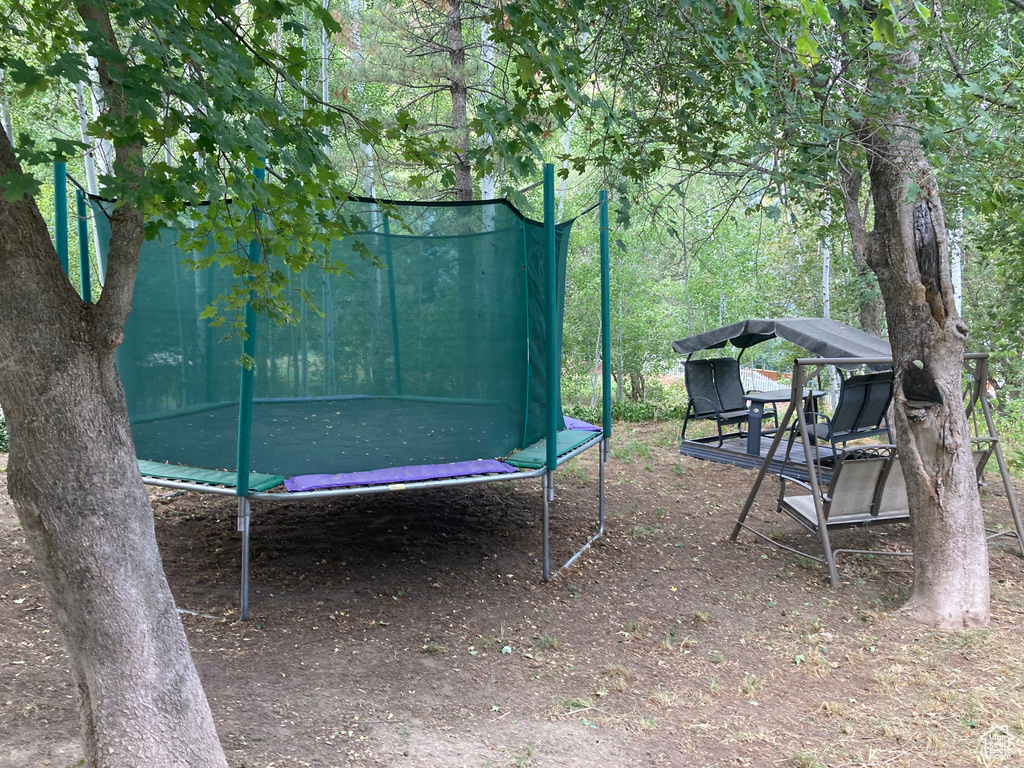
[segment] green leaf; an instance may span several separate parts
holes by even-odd
[[[34,197],[40,193],[41,183],[33,176],[11,170],[0,177],[0,187],[3,191],[4,199],[9,202],[15,202],[27,196]]]
[[[809,35],[802,35],[796,39],[796,47],[797,55],[809,65],[817,62],[821,59],[820,49],[816,41]]]
[[[873,20],[872,25],[873,37],[876,42],[884,42],[894,46],[897,44],[895,27],[890,16],[880,14]]]
[[[79,141],[60,138],[52,138],[54,149],[53,158],[58,161],[65,161],[80,155],[90,146]]]
[[[49,85],[49,80],[39,68],[28,63],[20,57],[7,57],[4,61],[4,77],[20,87],[19,96],[26,97],[46,89]]]

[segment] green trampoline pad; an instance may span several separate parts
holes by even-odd
[[[546,439],[542,439],[527,448],[513,454],[504,461],[521,469],[538,469],[545,466],[547,458],[546,447]],[[602,433],[592,431],[563,430],[557,433],[557,453],[560,457]]]
[[[168,464],[145,460],[138,460],[139,469],[143,476],[164,479],[175,480],[200,484],[232,487],[236,486],[237,474],[232,472],[212,470],[186,466]],[[252,472],[249,476],[250,490],[258,492],[269,490],[283,484],[284,478],[280,476]]]

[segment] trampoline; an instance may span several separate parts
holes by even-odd
[[[361,396],[341,398],[253,400],[250,440],[250,467],[261,472],[290,477],[335,472],[340,468],[352,472],[422,463],[424,443],[429,443],[432,463],[462,461],[473,458],[501,456],[510,452],[500,438],[502,426],[513,416],[506,405],[483,403],[453,403],[442,399],[424,400]],[[237,442],[238,403],[234,401],[157,419],[140,419],[131,425],[138,457],[160,457],[160,461],[203,467],[221,467],[224,444]]]
[[[564,419],[560,406],[561,336],[568,242],[573,222],[554,224],[554,166],[544,166],[544,221],[532,221],[504,200],[463,203],[414,203],[357,198],[345,203],[346,214],[362,222],[361,231],[332,245],[331,256],[348,268],[339,275],[318,271],[289,276],[288,292],[313,296],[317,311],[296,298],[295,323],[279,325],[246,309],[247,340],[223,339],[202,313],[233,285],[230,270],[215,265],[196,272],[185,262],[200,255],[179,251],[172,229],[143,244],[132,309],[117,356],[140,471],[148,485],[238,496],[238,529],[242,535],[241,619],[248,615],[249,533],[253,499],[273,501],[535,478],[543,478],[543,579],[551,580],[548,525],[557,467],[590,447],[601,449],[597,531],[559,570],[571,564],[602,534],[604,522],[604,471],[610,434],[610,366],[603,366],[603,424],[594,427]],[[610,359],[608,212],[605,192],[593,208],[599,209],[602,287],[601,328],[604,359]],[[255,362],[249,369],[239,365],[243,352]],[[104,215],[95,216],[103,242]],[[250,244],[249,254],[270,263]]]

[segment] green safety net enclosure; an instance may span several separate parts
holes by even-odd
[[[504,457],[543,438],[547,380],[561,373],[547,370],[546,286],[542,225],[523,216],[506,201],[443,204],[387,203],[361,199],[345,205],[363,221],[363,231],[333,244],[332,255],[347,266],[351,275],[312,270],[291,277],[291,287],[310,292],[319,312],[311,310],[295,295],[297,323],[280,326],[265,317],[257,317],[249,471],[286,476],[351,472],[391,467]],[[238,337],[227,339],[201,313],[232,285],[230,270],[216,266],[196,271],[184,263],[192,256],[175,247],[176,233],[169,229],[143,245],[132,308],[116,360],[124,388],[138,459],[237,472],[242,342]],[[556,344],[560,350],[569,223],[556,227]],[[383,265],[378,268],[358,254],[357,240]]]

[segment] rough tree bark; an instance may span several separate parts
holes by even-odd
[[[468,93],[466,74],[466,47],[463,36],[462,0],[447,0],[443,5],[446,15],[446,34],[449,51],[449,61],[451,68],[452,126],[455,133],[455,141],[458,151],[455,157],[454,169],[456,181],[456,200],[463,201],[472,200],[473,194],[471,167],[467,157],[469,146],[469,137],[467,113]]]
[[[143,231],[142,215],[126,207],[113,214],[106,286],[96,305],[83,303],[66,277],[35,201],[28,197],[12,202],[0,199],[0,297],[0,397],[10,435],[9,491],[60,630],[77,692],[86,767],[227,766],[162,566],[155,537],[152,511],[136,463],[122,391],[113,358],[130,305]],[[0,133],[0,173],[21,173],[6,135]],[[139,161],[139,147],[119,147],[115,160],[125,171]],[[83,6],[81,14],[114,40],[109,21],[94,8]],[[108,91],[108,109],[124,109],[115,91]],[[101,61],[100,78],[109,86],[106,67]]]
[[[956,311],[949,267],[945,224],[937,183],[922,150],[902,115],[891,115],[884,120],[858,127],[858,138],[866,150],[875,215],[869,250],[870,265],[877,275],[885,305],[896,372],[894,398],[895,430],[912,513],[915,557],[913,593],[902,612],[912,620],[938,628],[984,627],[989,621],[988,555],[977,483],[972,461],[969,429],[962,401],[961,379],[967,329]],[[893,82],[877,86],[897,87],[916,72],[919,62],[916,49],[910,48],[891,58],[887,66]],[[908,202],[908,194],[915,184],[919,192]]]
[[[858,278],[862,286],[873,279],[868,257],[869,240],[863,216],[859,207],[862,182],[862,175],[859,170],[840,167],[841,179],[840,187],[843,203],[844,214],[851,237],[851,249]],[[861,329],[876,336],[882,336],[882,322],[883,308],[881,297],[874,293],[864,291],[858,298],[858,316]]]
[[[454,134],[457,151],[454,156],[455,198],[458,202],[473,200],[473,188],[471,168],[467,155],[469,148],[469,133],[467,112],[468,92],[466,69],[466,47],[463,35],[462,0],[446,0],[440,4],[445,12],[445,34],[447,43],[450,68],[450,90],[452,101],[451,123]],[[463,280],[460,289],[460,302],[463,339],[473,338],[475,330],[482,319],[471,311],[477,302],[473,281]],[[476,368],[475,351],[468,345],[463,345],[461,357],[463,376],[462,384],[464,396],[475,397],[478,383],[475,373]],[[459,257],[459,272],[471,276],[479,273],[477,254],[463,251]]]

